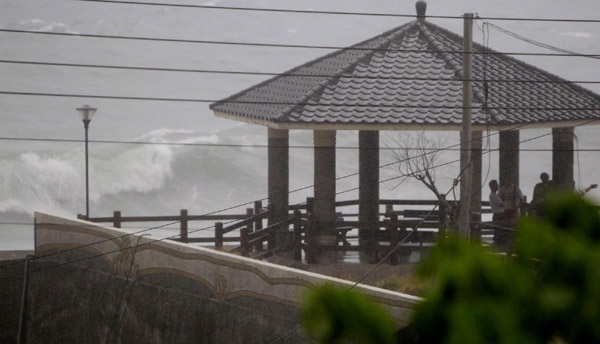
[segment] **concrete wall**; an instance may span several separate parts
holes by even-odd
[[[24,259],[0,259],[0,343],[16,343],[22,294],[24,263]]]
[[[269,342],[291,331],[285,342],[306,342],[301,330],[295,330],[299,324],[299,308],[303,291],[327,283],[351,286],[350,282],[212,250],[146,236],[130,235],[127,231],[36,212],[35,240],[36,256],[50,255],[33,261],[30,282],[27,335],[28,342],[60,343],[64,342],[95,343],[110,338],[109,342],[138,343],[258,343]],[[385,306],[401,325],[406,322],[418,298],[363,285],[356,287]]]

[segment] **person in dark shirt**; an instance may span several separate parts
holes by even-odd
[[[551,188],[552,182],[549,178],[548,173],[544,172],[540,174],[541,182],[536,184],[533,191],[533,195],[531,203],[534,211],[537,216],[543,216],[543,202],[548,192]]]

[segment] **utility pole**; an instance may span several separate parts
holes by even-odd
[[[474,15],[471,13],[464,13],[463,70],[463,109],[462,118],[461,147],[460,168],[461,172],[460,181],[460,207],[458,236],[469,239],[470,235],[471,204],[472,182],[471,149],[472,130],[471,123],[472,113],[471,109],[472,105],[472,80],[473,44],[472,40],[473,28],[473,19]]]

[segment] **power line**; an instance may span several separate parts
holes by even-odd
[[[61,251],[50,253],[42,256],[34,257],[34,259],[44,258],[58,254],[101,243],[115,239],[146,232],[150,230],[162,228],[174,224],[182,222],[180,221],[175,221],[163,225],[144,229],[139,231],[126,234],[115,238],[107,239],[97,242]],[[204,214],[205,215],[212,215],[255,203],[251,201],[226,208],[214,211]],[[288,194],[290,194],[314,187],[315,184],[288,191]],[[358,175],[358,172],[349,174],[336,178],[336,181]],[[203,230],[214,228],[214,226],[209,226],[196,230],[188,231],[188,234],[194,233]],[[433,152],[426,152],[416,156],[404,160],[406,161],[420,157],[425,155],[435,153]],[[396,161],[379,166],[379,169],[384,168],[398,163],[401,161]],[[19,263],[17,262],[1,265],[0,268],[17,264]],[[456,144],[448,147],[438,149],[437,151],[442,151],[446,148],[451,148],[461,144]],[[400,178],[398,176],[387,180],[378,181],[378,184],[394,179]],[[512,128],[511,130],[526,126],[526,125],[519,125]],[[263,201],[269,198],[265,197],[257,201]],[[296,205],[304,204],[306,202],[301,202]],[[349,191],[344,191],[336,194],[340,194]],[[235,220],[227,222],[227,223],[234,222]],[[356,189],[356,188],[349,190],[351,191]],[[177,237],[180,235],[177,235],[172,237]],[[171,237],[167,237],[166,239],[171,238]],[[445,165],[450,163],[446,163]]]
[[[376,13],[362,12],[334,11],[303,10],[293,9],[260,8],[246,7],[211,6],[205,5],[196,5],[148,2],[119,1],[93,0],[75,0],[73,1],[112,4],[138,5],[151,6],[163,6],[185,8],[195,8],[202,9],[225,10],[246,11],[267,12],[287,13],[308,14],[339,15],[360,16],[389,17],[417,18],[417,15],[413,14]],[[478,19],[494,20],[499,21],[527,21],[550,22],[566,22],[589,23],[600,23],[600,19],[580,19],[558,18],[537,18],[515,17],[478,17]],[[464,19],[464,16],[425,15],[427,18],[444,19]]]
[[[41,256],[34,257],[30,260],[44,258],[55,255],[72,251],[105,242],[145,232],[151,229],[156,229],[156,227],[151,228],[136,232],[124,234],[116,237],[95,242],[72,248],[54,252]],[[110,254],[119,252],[133,248],[134,246],[132,246],[125,248],[121,248],[87,257],[61,263],[48,267],[41,268],[29,272],[32,273],[42,272],[46,270],[55,268],[69,264],[80,262]],[[156,239],[135,246],[138,247],[139,247],[180,237],[180,233],[175,235]],[[352,188],[337,192],[332,196],[325,196],[323,199],[334,197],[338,195],[357,190],[359,187]],[[378,181],[377,184],[383,183],[400,178],[409,176],[409,173],[397,176]],[[460,161],[460,159],[447,162],[431,167],[432,168],[436,168],[452,164]],[[187,232],[191,234],[215,227],[212,225]],[[4,278],[0,278],[0,281],[20,277],[24,274],[19,274],[17,275],[9,276]],[[0,268],[4,268],[13,265],[19,264],[21,262],[14,262],[0,266]],[[165,225],[164,226],[180,222],[179,220]],[[306,202],[302,202],[295,204],[298,205],[304,204]],[[239,207],[240,205],[228,208],[231,209]],[[234,222],[238,220],[232,220],[226,223]],[[291,193],[300,189],[298,189],[288,192]],[[251,201],[242,205],[253,203]],[[336,178],[337,181],[342,178]],[[214,214],[214,212],[209,214]]]
[[[578,54],[572,51],[556,47],[525,37],[496,25],[491,23],[486,23],[491,27],[500,32],[512,37],[533,45],[561,53],[568,54]],[[594,56],[586,56],[591,58],[600,59],[600,57]]]
[[[475,55],[484,54],[484,52],[476,51],[467,53],[461,50],[451,51],[425,50],[385,48],[372,48],[353,46],[335,46],[313,45],[288,44],[226,41],[199,40],[168,38],[146,37],[114,35],[88,34],[60,32],[52,32],[25,30],[6,29],[0,29],[0,32],[13,33],[58,36],[93,38],[129,40],[179,43],[224,45],[261,47],[284,48],[317,49],[336,50],[372,51],[434,54],[442,52],[450,54],[471,54]],[[600,54],[581,54],[545,53],[496,52],[485,52],[489,55],[537,56],[577,57],[600,57]]]
[[[288,73],[259,72],[243,71],[212,70],[210,69],[190,69],[159,67],[130,66],[116,65],[83,64],[75,63],[66,63],[35,61],[0,60],[0,63],[64,67],[89,68],[144,71],[170,72],[189,73],[218,74],[241,75],[266,76],[294,77],[317,78],[365,79],[382,80],[428,81],[454,81],[458,82],[467,81],[478,82],[517,83],[554,84],[600,84],[600,81],[580,80],[576,81],[554,80],[518,79],[471,79],[467,80],[460,78],[409,77],[377,76],[364,75],[366,76],[346,74],[334,75],[328,74]]]
[[[381,266],[383,262],[390,258],[393,253],[400,248],[400,246],[414,233],[410,230],[394,247],[390,249],[386,255],[381,259],[359,279],[350,286],[347,291],[354,289],[357,285],[363,282],[367,277]],[[286,333],[269,342],[271,344],[281,341],[299,329],[302,325],[299,325],[294,328]],[[419,222],[416,227],[417,229],[425,220],[438,206],[437,203]],[[446,199],[447,195],[456,187],[456,183],[453,183],[449,190],[444,194],[443,193],[443,198]],[[470,163],[460,172],[455,180],[458,180],[462,175],[464,171],[470,164]],[[440,222],[442,221],[440,218]]]
[[[107,239],[73,248],[50,253],[42,256],[35,257],[32,259],[38,259],[83,248],[104,242],[149,231],[155,229],[181,222],[182,221],[177,221],[154,227],[131,233],[126,234],[113,238]],[[128,248],[120,249],[77,260],[59,264],[51,267],[38,269],[33,272],[49,269],[80,261],[94,258],[132,248]],[[205,214],[209,215],[241,207],[253,203],[252,201]],[[408,173],[378,181],[376,184],[384,183],[393,180],[410,176]],[[460,158],[434,166],[429,167],[433,169],[460,162]],[[158,239],[156,239],[142,245],[149,244],[175,238],[180,237],[180,234]],[[358,190],[359,186],[339,192],[336,192],[332,197],[345,193]],[[314,184],[309,186],[304,187],[289,191],[288,194],[314,187]],[[209,226],[187,232],[190,234],[212,228],[215,226]],[[432,154],[434,152],[429,152],[405,159],[404,162],[409,160],[418,158],[428,154]],[[404,161],[395,161],[393,162],[379,166],[379,169],[403,162]],[[519,142],[527,142],[552,134],[548,133]],[[359,174],[358,173],[349,174],[341,177],[335,178],[336,181]],[[448,148],[460,145],[460,143],[448,147],[437,149],[438,152],[446,150]],[[0,266],[2,268],[20,263],[18,261]],[[507,130],[515,130],[528,125],[519,125]],[[591,120],[587,122],[573,127],[575,127],[591,123],[598,120]],[[22,275],[10,276],[1,280],[23,276]],[[295,205],[300,205],[307,202],[300,202]],[[269,198],[264,198],[259,200],[261,201]],[[236,222],[233,220],[226,223]],[[324,199],[332,196],[325,196]],[[485,154],[492,152],[490,151]],[[501,132],[500,130],[497,134]]]
[[[346,107],[373,108],[397,108],[420,109],[464,109],[467,107],[461,106],[427,105],[414,105],[392,104],[388,105],[363,103],[340,103],[294,102],[264,101],[219,100],[211,99],[177,98],[125,96],[98,95],[84,94],[49,93],[35,92],[0,91],[0,94],[8,95],[31,96],[59,97],[78,98],[108,99],[121,100],[155,101],[174,102],[209,103],[231,104],[278,105],[317,106]],[[529,110],[544,111],[600,111],[600,107],[530,107],[508,106],[489,106],[485,109],[492,110],[516,110],[525,111]],[[480,106],[472,106],[471,109],[480,109]]]
[[[287,145],[283,146],[279,145],[257,144],[231,144],[209,143],[162,142],[142,141],[103,140],[102,140],[88,140],[89,143],[102,144],[117,144],[140,145],[158,145],[175,146],[208,147],[239,148],[271,148],[286,147],[292,149],[313,149],[314,145]],[[84,143],[86,140],[78,139],[39,138],[13,137],[0,137],[0,141],[17,141],[71,143]],[[336,146],[335,149],[346,150],[401,150],[431,151],[438,150],[438,148],[408,147],[381,146],[376,148],[363,148],[356,146]],[[558,150],[550,148],[519,148],[517,149],[502,149],[503,152],[513,151],[530,152],[574,151],[579,152],[598,152],[600,149],[592,148],[583,148]],[[449,148],[445,151],[460,151],[460,148]]]
[[[34,259],[44,258],[58,254],[75,250],[115,239],[146,232],[153,229],[162,228],[174,224],[182,222],[180,221],[175,221],[159,226],[153,227],[130,233],[114,238],[108,239],[61,251],[50,253],[42,256],[34,257]],[[461,145],[459,143],[430,152],[425,152],[421,154],[404,160],[406,161],[444,150]],[[210,215],[237,208],[254,203],[254,201],[250,201],[245,203],[204,214],[205,215]],[[314,187],[315,184],[288,191],[289,194],[308,189]],[[407,174],[383,180],[377,182],[380,184],[392,180],[408,176]],[[336,181],[358,175],[358,172],[338,177],[337,176]],[[395,161],[379,166],[379,169],[387,167],[401,162],[403,161]],[[206,227],[191,231],[188,231],[189,234],[215,227],[213,226]],[[526,124],[522,124],[506,130],[515,130],[528,125]],[[15,262],[0,266],[1,268],[17,264],[20,262]],[[336,195],[355,190],[359,188],[354,188],[346,191],[336,193]],[[456,161],[432,167],[434,168],[447,165],[456,162]],[[161,240],[178,237],[181,235],[175,235],[175,236],[163,238]],[[268,200],[268,196],[259,200],[258,201]],[[301,205],[307,202],[301,202],[296,205]],[[234,222],[236,220],[233,220],[226,223]],[[488,134],[492,136],[497,134]],[[592,120],[587,123],[593,122]]]

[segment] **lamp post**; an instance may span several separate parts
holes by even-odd
[[[89,184],[88,161],[88,130],[89,124],[97,109],[88,105],[85,105],[77,109],[82,119],[84,124],[85,136],[85,164],[86,186],[86,219],[89,219]]]

